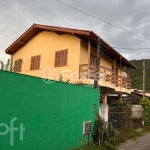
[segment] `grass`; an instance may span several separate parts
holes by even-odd
[[[129,139],[136,139],[136,138],[141,136],[145,133],[149,132],[150,131],[150,127],[143,127],[141,131],[133,130],[129,131],[129,127],[125,127],[121,129],[120,128],[120,133],[116,136],[114,138],[110,139],[110,141],[105,143],[103,146],[98,146],[93,143],[91,143],[88,145],[84,145],[77,149],[74,150],[116,150],[119,145]]]

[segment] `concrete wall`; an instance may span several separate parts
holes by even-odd
[[[14,128],[17,128],[19,130],[13,132],[13,146],[10,145],[10,132],[4,135],[0,135],[0,149],[3,150],[70,150],[74,148],[79,147],[83,141],[83,122],[88,121],[92,121],[93,126],[97,114],[98,114],[100,94],[99,96],[99,90],[97,90],[92,88],[75,85],[59,82],[55,82],[51,84],[47,84],[40,78],[3,71],[0,70],[0,77],[1,81],[0,86],[0,98],[1,102],[0,107],[0,133],[4,133],[6,129],[2,127],[2,123],[8,125],[10,128],[10,123],[13,118],[18,118],[14,123]],[[23,141],[20,141],[20,124],[23,124],[25,130],[23,133]]]

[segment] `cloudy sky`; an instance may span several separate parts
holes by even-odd
[[[133,48],[131,49],[140,48],[150,48],[150,40],[147,40],[126,32],[92,17],[75,10],[62,4],[55,0],[0,0],[0,60],[6,61],[10,56],[5,54],[5,49],[13,42],[23,33],[34,23],[66,27],[73,28],[81,29],[92,30],[96,33],[113,47],[128,48]],[[150,39],[150,0],[139,0],[141,1],[133,0],[91,0],[87,1],[83,0],[59,0],[78,9],[88,13],[96,17],[111,23],[124,29],[147,38]],[[134,59],[146,59],[150,58],[150,49],[142,49],[134,50],[120,49],[116,48],[116,50],[129,60]]]

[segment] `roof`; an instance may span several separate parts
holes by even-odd
[[[63,34],[68,34],[76,36],[84,40],[91,40],[91,44],[95,47],[97,47],[98,39],[98,35],[92,31],[85,30],[73,29],[60,27],[52,26],[42,25],[38,24],[34,24],[23,34],[14,42],[5,50],[6,53],[11,55],[13,54],[23,46],[32,38],[37,34],[42,31],[44,31],[55,32],[55,33],[60,35]],[[120,54],[113,48],[107,43],[103,40],[101,40],[103,51],[103,52],[111,58],[116,60],[119,64],[121,60],[122,67],[123,66],[125,66],[131,68],[136,69],[136,66],[134,65],[125,58]]]
[[[131,93],[137,95],[141,97],[143,97],[143,92],[136,92],[132,91]],[[146,97],[150,98],[150,93],[149,92],[145,92],[145,97]]]

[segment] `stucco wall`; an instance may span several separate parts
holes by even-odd
[[[21,73],[34,76],[40,77],[41,75],[41,70],[48,66],[54,67],[55,51],[63,50],[64,49],[68,49],[68,61],[67,66],[63,67],[58,67],[56,68],[58,73],[58,79],[60,74],[63,73],[60,71],[65,70],[69,70],[72,72],[78,72],[79,68],[79,64],[80,48],[80,39],[75,36],[69,35],[59,35],[55,33],[51,32],[44,31],[42,32],[41,32],[35,36],[24,46],[16,52],[13,56],[13,64],[14,66],[14,61],[18,59],[23,59],[22,70],[22,72]],[[31,56],[35,56],[37,55],[41,55],[41,59],[40,70],[38,70],[30,71],[30,68]]]
[[[16,59],[22,59],[23,61],[22,65],[22,69],[20,73],[34,76],[41,77],[41,71],[46,67],[54,67],[55,53],[57,51],[65,49],[68,49],[68,55],[67,66],[62,67],[58,67],[54,68],[57,70],[57,75],[56,80],[58,80],[60,76],[61,73],[64,78],[64,81],[67,81],[67,79],[70,79],[70,83],[77,83],[79,72],[79,65],[82,64],[87,64],[88,62],[88,43],[72,35],[68,35],[64,34],[65,35],[59,35],[53,32],[43,31],[35,36],[34,37],[14,54],[13,55],[13,66]],[[31,56],[41,55],[41,59],[40,68],[39,70],[34,70],[30,71]],[[104,54],[101,54],[100,65],[110,69],[112,69],[113,61],[113,60]],[[96,50],[97,49],[92,46],[91,47],[91,52],[95,54],[96,54]],[[118,71],[118,75],[121,75],[121,70],[119,69]],[[116,63],[117,67],[120,68],[120,64]]]
[[[82,40],[81,39],[80,52],[80,64],[87,64],[88,62],[88,43]],[[101,53],[100,56],[100,66],[106,67],[107,68],[111,70],[112,70],[112,65],[114,64],[114,60],[104,54]],[[118,69],[118,74],[120,77],[122,70],[121,68],[120,70],[120,63],[119,65],[116,61],[116,66]],[[91,46],[91,52],[95,54],[96,56],[97,52],[97,51],[95,47]]]

